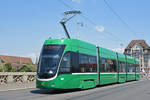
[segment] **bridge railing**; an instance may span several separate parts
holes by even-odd
[[[36,80],[36,72],[0,72],[0,84],[16,83],[22,83],[27,82],[31,82]]]

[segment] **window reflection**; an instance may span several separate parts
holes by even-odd
[[[116,60],[109,59],[103,58],[101,58],[101,67],[100,65],[101,69],[101,72],[117,72],[117,67]]]

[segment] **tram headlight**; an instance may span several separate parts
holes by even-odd
[[[54,74],[52,70],[49,71],[50,74]]]

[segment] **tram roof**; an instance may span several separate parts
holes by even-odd
[[[84,47],[88,46],[88,48],[95,48],[97,47],[93,44],[83,41],[76,39],[49,39],[47,40],[46,40],[44,44],[62,44],[74,46],[78,46],[81,47],[79,46]]]

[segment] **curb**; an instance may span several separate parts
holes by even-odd
[[[14,91],[19,90],[32,89],[37,88],[35,87],[27,87],[25,88],[19,88],[13,89],[1,90],[0,91],[1,92]]]

